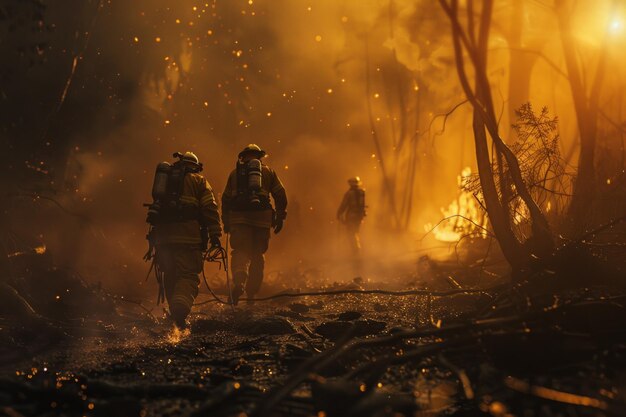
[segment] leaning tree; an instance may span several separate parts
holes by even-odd
[[[493,0],[485,0],[479,3],[479,7],[471,0],[467,1],[465,9],[460,11],[458,0],[440,0],[440,4],[450,21],[457,73],[463,90],[473,109],[473,133],[479,178],[485,209],[488,215],[495,235],[505,257],[515,271],[525,270],[534,258],[547,257],[554,249],[554,242],[548,221],[533,197],[524,179],[518,159],[513,151],[504,142],[499,132],[498,119],[495,111],[487,70],[489,36],[493,7]],[[516,236],[513,231],[510,204],[513,194],[517,195],[526,208],[531,227],[530,237],[523,241]],[[470,71],[473,71],[474,82],[470,82]],[[493,156],[489,151],[493,148]],[[466,23],[462,24],[463,17]]]

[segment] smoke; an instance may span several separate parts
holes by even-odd
[[[365,254],[379,256],[380,249],[405,256],[411,252],[414,238],[404,239],[390,228],[389,196],[383,191],[380,159],[373,142],[366,101],[371,100],[381,141],[391,142],[392,109],[384,103],[393,98],[382,71],[387,71],[389,52],[396,48],[398,60],[409,72],[431,64],[412,40],[408,20],[417,12],[411,2],[397,2],[395,13],[398,27],[393,39],[387,29],[388,3],[376,1],[340,4],[332,1],[309,5],[293,2],[215,2],[203,7],[188,1],[165,7],[141,1],[121,24],[112,19],[127,7],[105,6],[99,25],[108,25],[106,34],[95,33],[92,46],[111,61],[96,63],[119,68],[119,60],[134,60],[133,68],[124,67],[119,76],[135,83],[121,110],[109,102],[94,121],[85,149],[74,152],[78,192],[74,199],[82,200],[83,211],[95,224],[72,232],[74,244],[64,246],[70,262],[88,276],[112,286],[124,281],[128,288],[142,280],[145,225],[142,203],[147,202],[155,163],[169,159],[173,151],[193,150],[205,164],[204,174],[219,197],[239,150],[248,143],[259,143],[271,156],[265,161],[278,172],[286,187],[291,204],[285,232],[272,238],[267,269],[286,269],[322,265],[343,265],[349,258],[349,250],[334,216],[350,176],[361,175],[366,188],[369,208],[362,235]],[[413,231],[421,229],[420,211],[429,210],[438,216],[437,208],[424,207],[423,200],[449,176],[456,174],[456,167],[445,174],[437,164],[431,167],[440,174],[418,177]],[[126,40],[125,53],[106,51],[106,43],[118,37]],[[366,96],[365,60],[366,43],[372,72],[370,97]],[[340,266],[338,280],[349,278],[353,272]],[[95,69],[86,59],[99,59],[92,54],[86,56],[85,73]],[[120,121],[112,130],[107,124],[113,119]],[[383,143],[385,153],[392,145]]]
[[[150,69],[141,74],[133,96],[126,99],[124,123],[100,136],[97,131],[107,131],[108,111],[94,123],[87,149],[74,152],[78,192],[76,198],[84,200],[84,212],[95,221],[93,227],[71,232],[76,237],[69,253],[73,266],[110,285],[117,281],[140,282],[141,256],[146,246],[143,202],[148,202],[153,170],[157,162],[170,159],[173,151],[193,150],[205,164],[204,173],[219,198],[239,150],[248,143],[259,143],[271,156],[265,161],[276,170],[286,186],[291,204],[285,232],[272,239],[268,269],[292,268],[328,257],[335,262],[348,251],[338,243],[339,233],[334,217],[349,176],[362,176],[374,203],[381,191],[367,125],[364,121],[362,66],[360,62],[337,65],[347,55],[351,61],[362,52],[346,51],[345,15],[333,3],[309,8],[289,2],[278,5],[216,2],[208,9],[219,16],[217,25],[190,18],[203,29],[185,25],[183,31],[191,33],[212,32],[199,42],[180,40],[182,46],[169,38],[178,36],[162,27],[154,41],[145,35],[137,36],[140,48],[153,49],[140,55],[151,63],[157,51],[162,51],[162,71],[144,62],[137,65]],[[194,6],[189,2],[183,2],[166,13],[172,20]],[[256,10],[257,17],[235,15],[240,7],[249,14]],[[153,6],[146,2],[144,15],[149,19]],[[157,44],[173,44],[170,51]],[[372,203],[371,212],[375,218],[376,205]],[[365,8],[371,17],[376,14]],[[108,36],[117,36],[115,29]]]
[[[467,166],[474,166],[469,105],[450,111],[464,99],[456,78],[446,16],[430,1],[334,1],[302,2],[286,0],[184,1],[175,2],[139,0],[132,2],[104,2],[93,20],[94,4],[85,5],[79,24],[68,16],[67,4],[50,3],[48,14],[63,34],[53,37],[49,53],[64,56],[60,51],[85,48],[55,129],[56,136],[67,139],[63,170],[63,203],[90,219],[88,225],[65,218],[47,226],[46,237],[63,262],[84,272],[85,276],[128,291],[143,282],[146,223],[143,203],[149,202],[153,171],[158,162],[171,159],[172,152],[192,150],[205,165],[204,173],[219,198],[240,149],[248,143],[257,143],[270,153],[266,161],[284,181],[291,205],[284,232],[271,240],[267,267],[277,270],[332,263],[347,278],[347,250],[334,216],[350,176],[362,177],[369,207],[362,235],[365,253],[374,265],[383,255],[411,269],[424,224],[438,222],[441,207],[447,207],[458,193],[456,177]],[[575,124],[567,86],[543,59],[533,68],[530,98],[539,105],[553,106],[563,121],[564,147],[573,147]],[[492,35],[494,53],[489,65],[496,107],[502,107],[502,131],[508,134],[507,85],[509,76],[506,25],[498,24]],[[541,42],[545,54],[558,56],[559,38],[543,24],[540,32],[532,24],[525,35],[535,44]],[[384,162],[399,206],[408,207],[409,218],[405,230],[397,231],[382,171]],[[553,21],[549,12],[529,6],[525,14]],[[89,43],[77,42],[69,36],[77,30],[90,32]],[[509,8],[498,9],[496,20],[505,23]],[[60,65],[54,79],[65,80],[66,73]],[[558,78],[557,88],[545,89]],[[413,183],[408,178],[410,172],[417,172]]]

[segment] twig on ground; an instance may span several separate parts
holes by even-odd
[[[437,358],[442,364],[456,374],[463,388],[464,393],[465,397],[469,400],[473,399],[475,395],[471,383],[467,374],[463,369],[459,368],[449,361],[443,354],[439,354]]]

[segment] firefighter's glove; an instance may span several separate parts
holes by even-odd
[[[207,250],[208,246],[209,239],[208,232],[206,229],[207,228],[201,228],[201,249],[203,252]]]
[[[285,221],[285,219],[281,217],[276,217],[276,219],[274,221],[274,233],[277,234],[282,230],[283,230],[283,224]]]
[[[220,248],[221,246],[221,244],[219,236],[215,235],[210,237],[211,248]]]

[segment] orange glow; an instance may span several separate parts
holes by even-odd
[[[191,333],[189,328],[182,330],[175,326],[174,326],[170,332],[168,333],[166,337],[166,341],[171,344],[177,344],[181,342],[183,340],[189,337]]]
[[[450,203],[447,208],[441,207],[441,213],[444,220],[433,228],[433,223],[428,223],[423,226],[426,232],[432,231],[436,239],[443,242],[457,242],[463,237],[468,235],[485,238],[487,234],[486,230],[488,225],[488,220],[473,194],[466,191],[460,191],[458,197]],[[470,176],[472,171],[470,167],[466,167],[457,178],[459,188],[461,187],[464,178]]]

